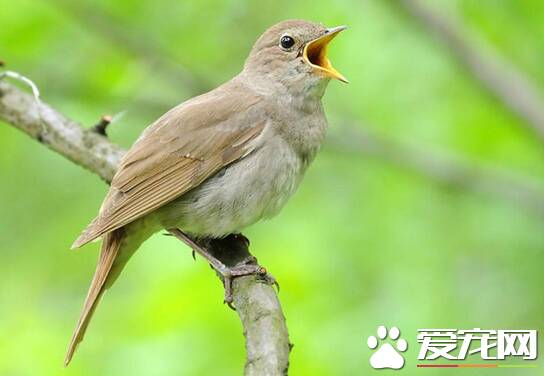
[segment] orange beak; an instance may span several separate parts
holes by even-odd
[[[327,57],[327,48],[330,41],[336,37],[336,35],[347,28],[347,26],[340,26],[333,28],[327,29],[324,35],[309,42],[305,45],[303,52],[303,57],[306,63],[313,67],[317,73],[322,74],[328,77],[334,78],[346,83],[349,81],[339,72],[334,68]]]

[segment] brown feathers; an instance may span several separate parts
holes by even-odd
[[[99,260],[83,309],[70,343],[65,360],[65,367],[69,364],[77,346],[83,339],[86,330],[92,315],[101,296],[105,289],[105,284],[113,264],[116,258],[122,242],[124,235],[123,229],[119,229],[106,235],[102,244],[102,248]]]
[[[189,101],[171,110],[146,129],[124,158],[113,180],[98,216],[87,228],[72,246],[76,248],[105,234],[129,223],[168,203],[198,185],[225,166],[251,152],[249,143],[260,134],[266,122],[260,119],[251,124],[243,126],[238,121],[238,114],[247,112],[249,108],[260,101],[259,96],[244,88],[237,81],[231,81],[218,89]]]
[[[146,129],[123,159],[97,217],[76,241],[72,247],[78,247],[101,236],[104,237],[100,259],[79,320],[66,355],[65,366],[69,363],[77,346],[82,340],[90,319],[103,292],[115,279],[132,253],[139,244],[137,240],[125,245],[124,239],[128,240],[127,225],[151,212],[201,184],[205,180],[225,166],[243,157],[252,151],[251,141],[261,134],[265,124],[264,119],[257,119],[242,126],[237,120],[240,113],[245,113],[262,98],[243,88],[239,82],[234,80],[213,91],[175,107]]]
[[[320,101],[330,77],[315,73],[317,68],[334,73],[325,55],[326,42],[315,44],[332,31],[312,22],[293,20],[274,25],[257,41],[240,74],[222,86],[173,108],[146,129],[123,158],[98,215],[73,244],[74,248],[103,236],[102,252],[81,315],[67,352],[65,364],[69,363],[77,346],[81,342],[92,315],[103,292],[114,282],[129,259],[143,241],[160,229],[173,223],[197,236],[222,236],[234,233],[258,220],[276,214],[296,189],[308,164],[321,145],[327,124]],[[280,40],[288,35],[295,44],[285,47]],[[305,44],[310,42],[316,46],[308,58]]]

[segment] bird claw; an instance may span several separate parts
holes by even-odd
[[[209,263],[211,268],[213,269],[222,277],[225,290],[224,303],[228,305],[231,309],[236,309],[233,305],[233,297],[232,282],[234,278],[249,275],[256,275],[256,278],[262,282],[275,285],[279,293],[279,285],[273,276],[271,276],[264,267],[258,265],[256,257],[250,255],[232,267],[226,265],[212,254],[180,230],[176,228],[167,229],[169,234],[174,236],[192,248],[193,252],[193,259],[195,256],[195,252],[204,257]],[[249,240],[241,234],[234,235],[245,242],[247,247],[249,244]]]
[[[233,304],[233,293],[232,284],[234,279],[238,277],[250,275],[255,275],[260,282],[275,285],[279,289],[279,285],[275,279],[275,278],[270,275],[265,268],[257,264],[255,257],[251,256],[244,260],[238,264],[232,267],[226,267],[222,270],[215,270],[223,277],[225,293],[224,301],[231,309],[236,310]]]
[[[269,285],[273,285],[276,289],[278,294],[280,290],[280,286],[276,279],[269,273],[267,271],[264,267],[263,272],[258,274],[257,277],[259,281],[259,282],[268,284]]]

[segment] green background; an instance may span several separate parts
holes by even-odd
[[[345,24],[351,27],[331,44],[329,57],[352,83],[331,82],[324,99],[332,137],[349,140],[347,129],[359,128],[413,146],[418,151],[442,151],[461,156],[471,164],[490,166],[541,182],[544,177],[544,146],[517,116],[491,95],[458,61],[449,48],[394,1],[181,1],[5,1],[0,2],[0,56],[9,68],[32,78],[41,89],[43,100],[88,127],[96,123],[102,114],[126,113],[109,128],[110,139],[128,148],[144,127],[174,105],[237,74],[256,37],[269,26],[286,18],[305,18],[333,26]],[[290,372],[294,375],[372,375],[366,338],[380,325],[398,326],[409,343],[406,366],[399,374],[490,374],[543,375],[542,368],[514,370],[419,370],[415,368],[418,346],[415,340],[417,328],[543,329],[544,215],[518,202],[442,184],[369,153],[345,150],[330,138],[308,173],[300,189],[278,217],[251,227],[245,233],[252,241],[252,251],[282,284],[280,295],[293,343]],[[62,370],[63,357],[96,264],[98,244],[75,251],[68,251],[73,240],[95,215],[107,188],[98,178],[33,141],[7,124],[0,125],[0,375],[241,375],[245,358],[242,331],[237,315],[222,304],[222,286],[202,259],[192,260],[189,250],[174,239],[157,234],[143,245],[112,290],[107,293],[70,368]],[[537,1],[443,0],[427,2],[441,13],[454,18],[472,40],[522,71],[537,88],[544,86],[544,3]]]

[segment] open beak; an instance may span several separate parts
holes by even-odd
[[[347,26],[338,26],[338,27],[327,29],[324,35],[309,42],[305,45],[303,52],[303,57],[306,63],[313,67],[317,72],[326,76],[337,79],[348,84],[348,80],[339,72],[334,68],[327,57],[327,48],[330,41],[336,37],[336,35],[347,28]]]

